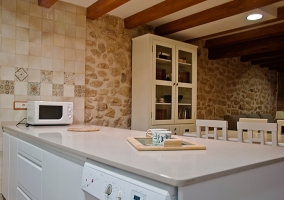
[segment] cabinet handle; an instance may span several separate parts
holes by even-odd
[[[176,85],[178,86],[178,82]]]
[[[172,84],[175,85],[175,83]]]

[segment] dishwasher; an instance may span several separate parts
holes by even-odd
[[[159,182],[122,170],[91,160],[87,160],[84,165],[82,177],[81,187],[85,194],[86,200],[177,200],[177,187],[172,186]]]

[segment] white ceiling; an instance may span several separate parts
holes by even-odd
[[[259,22],[260,20],[256,21],[247,21],[246,18],[248,14],[254,13],[258,12],[264,14],[264,17],[260,21],[264,21],[276,18],[277,16],[277,8],[283,6],[284,6],[284,0],[283,1],[264,7],[260,9],[257,9],[227,18],[220,20],[196,27],[168,35],[167,37],[183,41],[184,40],[200,37],[220,32],[253,24]],[[148,23],[154,27],[176,20],[180,18],[194,14],[199,12],[219,5],[233,0],[208,0],[194,6],[190,7],[169,15]],[[115,9],[108,13],[108,14],[117,16],[123,18],[123,19],[147,8],[159,3],[164,0],[132,0]],[[61,0],[80,6],[87,7],[98,0]]]

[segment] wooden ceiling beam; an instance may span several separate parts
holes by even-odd
[[[49,8],[59,0],[38,0],[38,5],[46,8]]]
[[[277,62],[281,62],[281,60],[284,64],[284,54],[282,57],[274,58],[265,59],[261,60],[251,61],[251,64],[254,65],[267,64]]]
[[[87,18],[92,20],[97,19],[97,18],[102,16],[112,10],[126,3],[131,0],[98,0],[87,8]]]
[[[242,56],[255,53],[259,53],[268,52],[274,50],[279,50],[284,48],[284,35],[279,35],[281,36],[275,36],[267,38],[260,39],[247,42],[243,42],[241,43],[224,46],[221,47],[211,48],[208,49],[208,58],[211,60],[223,58],[234,57]]]
[[[284,55],[284,46],[283,49],[274,51],[267,52],[263,53],[259,53],[255,54],[255,53],[243,56],[242,55],[240,60],[243,62],[254,61],[259,60],[270,59],[274,58],[283,57]]]
[[[284,65],[279,65],[281,66],[277,66],[269,67],[270,70],[284,70]]]
[[[160,18],[173,13],[192,6],[205,1],[207,0],[184,0],[180,1],[174,0],[167,0],[146,9],[135,14],[124,19],[125,27],[126,28],[130,29],[142,25]]]
[[[278,24],[264,27],[252,30],[234,34],[217,38],[216,39],[206,40],[205,48],[217,47],[227,45],[233,44],[241,42],[244,42],[257,39],[264,38],[272,36],[284,34],[284,22]]]
[[[281,1],[282,0],[252,0],[248,1],[240,0],[235,0],[200,12],[180,19],[171,22],[158,26],[155,30],[155,34],[160,35],[166,35],[194,27],[211,22],[232,16],[251,10],[262,7]]]
[[[268,67],[283,66],[284,66],[284,62],[282,61],[276,62],[278,61],[271,63],[262,64],[259,66],[263,68]]]
[[[203,37],[193,38],[185,41],[183,42],[190,43],[191,43],[195,41],[208,39],[212,38],[216,38],[216,37],[237,32],[242,31],[253,28],[261,26],[263,26],[271,24],[279,23],[284,22],[284,6],[282,7],[277,8],[277,18],[265,21],[260,22],[245,26],[229,30],[216,33],[208,35],[202,36]]]

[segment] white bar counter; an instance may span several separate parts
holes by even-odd
[[[102,127],[80,124],[74,124],[66,126],[34,126],[26,127],[23,125],[2,125],[3,131],[21,138],[29,138],[35,140],[40,143],[46,144],[68,152],[72,154],[81,156],[127,171],[174,186],[179,188],[179,199],[187,199],[187,191],[190,191],[193,196],[194,192],[189,189],[199,184],[207,183],[216,179],[238,175],[250,177],[244,174],[268,166],[280,165],[284,167],[284,147],[274,147],[263,145],[214,140],[198,138],[192,138],[180,136],[179,137],[190,142],[201,144],[206,146],[206,150],[166,151],[138,151],[125,139],[129,136],[145,136],[145,132],[107,127]],[[94,132],[71,132],[66,129],[72,127],[96,127],[101,130]],[[279,173],[279,177],[283,177],[283,171],[276,171],[272,173]],[[284,190],[284,178],[281,185],[277,186]],[[196,197],[192,199],[208,198],[210,196],[205,196],[201,198]],[[276,166],[275,170],[280,168]]]

